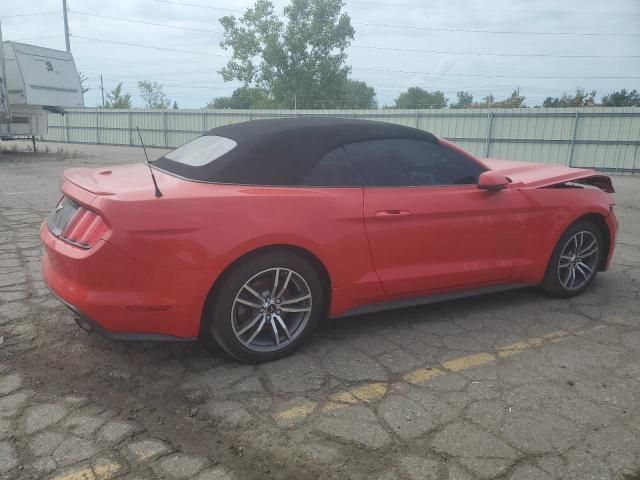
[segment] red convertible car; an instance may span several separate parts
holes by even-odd
[[[569,297],[583,292],[599,271],[607,268],[614,248],[617,226],[610,178],[592,170],[473,157],[456,146],[429,133],[397,124],[330,118],[257,120],[219,127],[152,162],[105,168],[74,168],[64,172],[61,201],[40,228],[44,251],[41,270],[49,289],[76,313],[79,326],[115,339],[191,340],[210,335],[232,356],[247,363],[272,360],[294,351],[320,320],[535,284],[553,296]]]

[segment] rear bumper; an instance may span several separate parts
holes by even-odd
[[[148,333],[139,333],[117,332],[112,331],[105,328],[99,323],[83,314],[80,310],[58,296],[54,291],[49,288],[52,294],[73,312],[75,321],[79,327],[89,333],[95,333],[110,340],[123,341],[192,341],[197,339],[197,337],[191,338],[186,338],[160,334]]]
[[[211,283],[199,271],[191,269],[173,269],[169,271],[140,264],[108,242],[100,241],[90,249],[84,250],[68,244],[54,236],[44,222],[39,232],[44,248],[42,260],[42,275],[45,283],[52,293],[74,312],[80,325],[86,330],[95,332],[108,338],[120,340],[193,340],[198,338],[203,305]]]

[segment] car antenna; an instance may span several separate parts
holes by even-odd
[[[149,161],[145,146],[138,126],[136,126],[136,128],[145,155],[146,161],[147,166],[148,166],[155,189],[155,195],[158,199],[159,198],[163,196],[159,188]]]

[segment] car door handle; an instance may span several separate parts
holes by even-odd
[[[410,214],[412,213],[406,210],[391,209],[387,210],[384,210],[376,212],[375,215],[376,218],[394,218],[411,215]]]

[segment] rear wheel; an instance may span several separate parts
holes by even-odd
[[[545,291],[551,295],[566,298],[578,295],[584,291],[595,277],[602,259],[604,245],[602,232],[595,224],[584,219],[572,225],[563,235],[554,249],[542,286]]]
[[[296,349],[317,323],[323,311],[323,288],[317,272],[305,258],[293,252],[275,251],[249,258],[235,267],[222,279],[206,317],[206,326],[209,332],[226,352],[238,360],[250,363],[270,361],[286,355]]]

